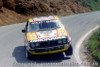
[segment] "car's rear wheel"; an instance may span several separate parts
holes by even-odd
[[[73,49],[71,44],[67,51],[65,51],[65,55],[68,56],[72,55],[73,53]]]
[[[27,51],[26,52],[26,58],[28,59],[32,59],[32,55]]]

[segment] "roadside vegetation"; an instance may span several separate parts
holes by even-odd
[[[98,62],[99,66],[100,64],[100,27],[90,38],[88,43],[86,45],[89,51],[90,55],[92,55],[93,59]]]
[[[96,10],[100,10],[100,0],[80,0],[83,6],[84,6],[91,9],[91,10],[95,11]]]

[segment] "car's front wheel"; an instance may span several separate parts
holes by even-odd
[[[27,59],[31,59],[32,57],[32,56],[27,50],[26,53],[26,57]]]
[[[65,50],[65,55],[68,56],[72,55],[73,53],[73,49],[71,44],[66,52]]]

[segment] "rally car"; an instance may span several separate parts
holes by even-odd
[[[26,25],[22,31],[24,34],[25,32],[25,42],[26,52],[26,56],[29,60],[33,55],[37,55],[50,54],[62,52],[65,52],[65,55],[72,55],[73,53],[72,45],[71,44],[71,40],[70,36],[69,36],[67,31],[65,29],[63,25],[57,16],[45,16],[41,17],[37,17],[28,19],[27,23],[26,24]]]

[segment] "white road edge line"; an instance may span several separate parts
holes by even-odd
[[[84,67],[86,66],[81,66],[82,61],[81,60],[79,54],[79,50],[82,43],[86,38],[86,37],[94,31],[98,29],[100,26],[100,25],[99,25],[95,27],[88,32],[77,41],[74,52],[74,56],[76,60],[78,63],[79,65],[80,63],[80,67]]]

